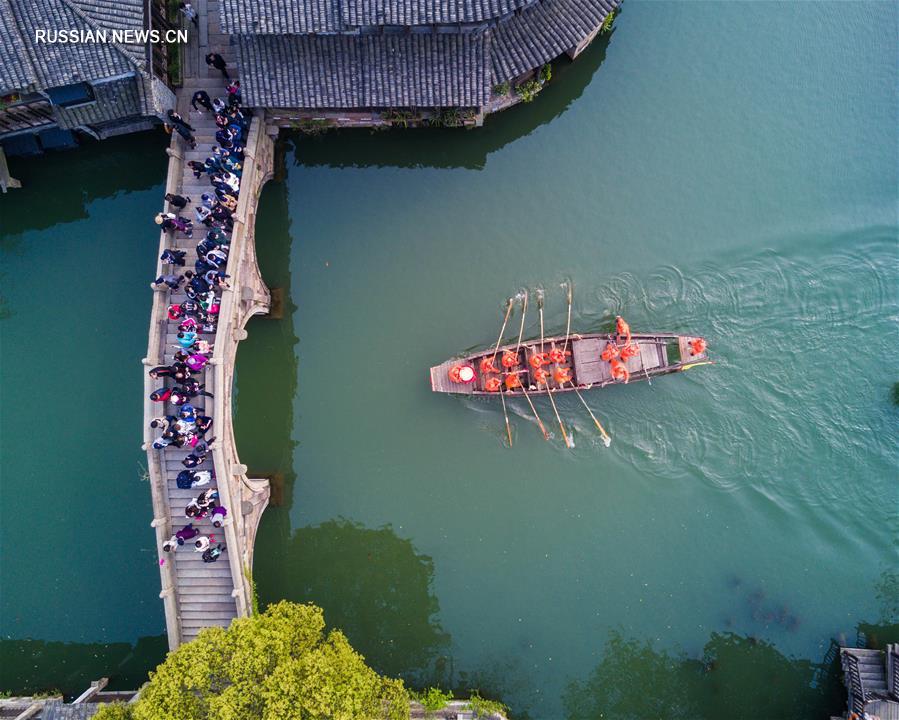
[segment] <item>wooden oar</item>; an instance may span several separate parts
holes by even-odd
[[[706,365],[710,365],[715,364],[715,361],[708,360],[706,361],[702,361],[686,364],[681,367],[679,371],[686,371],[695,367]]]
[[[586,402],[572,381],[571,385],[580,400],[590,415],[600,433],[605,446],[609,447],[611,443],[611,439]]]
[[[500,394],[505,421],[506,429],[509,442],[510,449],[513,445],[509,419],[506,407],[504,396],[504,390],[500,388]]]
[[[569,439],[556,406],[550,389],[547,382],[547,392],[562,433],[566,446],[572,449],[573,445]]]
[[[545,440],[550,440],[549,435],[537,412],[535,407],[528,393],[523,384],[522,385],[522,392],[523,392],[541,431]]]
[[[572,308],[572,290],[570,282],[567,286],[567,305],[568,303],[566,334],[565,341],[563,347],[563,353],[567,352],[567,346],[569,341],[571,320]]]
[[[523,332],[528,303],[528,293],[526,289],[522,301],[522,315],[519,334],[516,346],[516,358],[520,349],[521,341],[523,336]]]
[[[540,324],[541,346],[541,355],[545,354],[544,339],[544,318],[543,313],[544,299],[542,291],[538,291],[538,304]]]
[[[500,346],[505,329],[509,318],[512,311],[513,303],[513,299],[509,297],[508,302],[507,309],[503,323],[501,329],[492,358],[493,361],[495,361],[499,346]]]

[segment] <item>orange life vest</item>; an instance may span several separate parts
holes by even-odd
[[[521,387],[521,383],[516,373],[511,373],[505,376],[505,384],[507,389],[511,389]]]
[[[537,369],[534,374],[535,381],[539,384],[545,384],[547,380],[549,373],[545,370],[541,369]]]
[[[627,322],[619,315],[616,319],[616,330],[618,335],[626,336],[630,336],[631,331]]]
[[[563,351],[554,347],[549,353],[550,360],[554,363],[561,363],[565,361],[565,356],[570,354],[570,351]]]
[[[496,368],[493,358],[483,358],[480,362],[480,369],[482,374],[491,373],[497,373],[500,371]]]
[[[453,382],[457,383],[461,383],[461,378],[460,374],[461,370],[461,366],[457,365],[451,367],[448,372],[449,379]]]
[[[624,364],[619,359],[613,359],[611,362],[611,374],[614,379],[627,383],[629,379],[629,372]]]
[[[704,353],[707,347],[706,341],[702,338],[694,338],[690,343],[690,347],[694,355],[700,355]]]
[[[600,356],[603,361],[610,361],[618,357],[619,353],[619,349],[613,342],[609,342],[606,346],[602,352]]]
[[[530,356],[529,361],[530,366],[536,370],[541,367],[544,363],[544,359],[542,355],[538,353],[534,353],[534,354]]]
[[[514,352],[510,351],[504,351],[501,362],[504,368],[510,368],[518,365],[518,354]]]
[[[570,371],[566,368],[557,368],[554,373],[553,376],[556,382],[560,385],[562,385],[567,382],[570,382],[572,378]]]
[[[621,349],[620,356],[622,360],[626,360],[635,357],[639,354],[639,347],[635,344],[629,344]]]
[[[499,390],[501,386],[501,380],[497,377],[491,377],[486,380],[485,389],[489,392],[495,392]]]

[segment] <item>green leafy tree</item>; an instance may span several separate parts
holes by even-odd
[[[281,601],[257,616],[235,620],[228,629],[208,627],[193,641],[178,648],[150,676],[150,681],[143,689],[139,700],[131,706],[107,706],[95,717],[101,720],[198,720],[211,717],[227,720],[301,720],[314,719],[349,720],[373,719],[398,720],[409,717],[409,697],[401,681],[385,678],[369,668],[340,631],[325,632],[324,612],[315,605]]]

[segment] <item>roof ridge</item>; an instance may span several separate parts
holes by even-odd
[[[100,29],[107,29],[86,13],[72,0],[57,0],[66,6],[81,19],[90,26]],[[125,57],[128,62],[132,64],[139,73],[144,74],[146,73],[144,62],[137,59],[121,43],[111,42],[106,44],[108,44]]]

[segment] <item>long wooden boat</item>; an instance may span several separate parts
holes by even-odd
[[[608,345],[621,347],[622,339],[614,333],[573,334],[566,343],[565,336],[548,337],[542,342],[534,339],[500,346],[496,353],[491,349],[452,359],[430,369],[432,391],[465,395],[496,395],[515,396],[543,392],[569,392],[575,389],[584,390],[626,382],[620,378],[613,378],[611,361],[602,359]],[[702,338],[670,333],[632,334],[632,342],[639,351],[634,356],[622,361],[629,375],[628,382],[641,381],[689,369],[697,365],[711,364]],[[483,371],[491,362],[498,372]],[[513,374],[523,387],[515,387],[515,380],[508,380]],[[541,370],[547,374],[543,382],[539,382]],[[560,362],[550,361],[550,353]],[[532,359],[536,354],[540,361]]]

